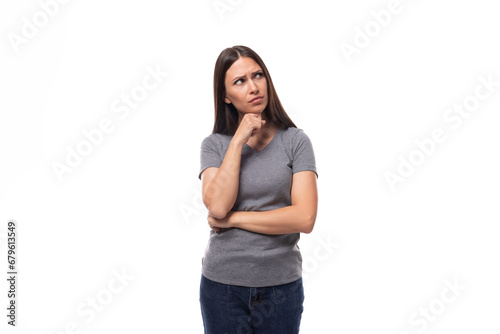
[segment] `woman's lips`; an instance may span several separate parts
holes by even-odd
[[[251,100],[250,103],[255,104],[260,102],[264,99],[263,98],[262,96],[258,97],[257,97]]]

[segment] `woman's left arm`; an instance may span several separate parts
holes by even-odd
[[[211,228],[217,231],[221,228],[227,228],[234,227],[243,229],[254,232],[265,234],[309,233],[313,230],[317,213],[318,199],[316,179],[316,173],[312,171],[306,170],[293,174],[291,194],[291,206],[287,206],[282,208],[266,211],[229,211],[225,218],[221,219],[217,219],[209,215],[208,222]]]

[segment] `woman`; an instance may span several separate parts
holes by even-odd
[[[199,177],[202,181],[202,197],[209,213],[210,238],[202,262],[202,274],[200,286],[200,301],[205,333],[223,334],[244,333],[298,333],[303,309],[302,258],[297,244],[301,233],[311,233],[315,223],[318,199],[316,181],[317,175],[313,148],[310,140],[303,130],[297,128],[285,112],[277,95],[267,68],[259,56],[249,48],[242,45],[223,50],[216,61],[214,77],[215,122],[212,134],[204,139],[201,146],[201,165]]]

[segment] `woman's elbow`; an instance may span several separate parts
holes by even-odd
[[[303,229],[302,233],[309,234],[313,231],[315,223],[316,218],[316,214],[312,214],[307,216],[306,217],[304,220]]]
[[[221,219],[225,217],[227,214],[228,213],[224,210],[216,206],[214,202],[212,205],[212,201],[208,199],[208,198],[204,196],[202,199],[202,200],[210,215],[211,216],[217,219]]]
[[[202,201],[211,216],[217,219],[223,219],[231,209],[232,208],[226,207],[219,199],[218,201],[216,197],[207,196],[206,194],[203,194],[202,199]]]
[[[216,207],[212,208],[209,206],[207,206],[208,211],[210,216],[211,216],[217,219],[221,219],[225,218],[228,212],[226,210],[219,208]]]

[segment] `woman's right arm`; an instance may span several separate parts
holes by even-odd
[[[260,114],[245,114],[238,128],[229,145],[222,163],[220,167],[210,167],[205,169],[202,174],[202,199],[211,216],[218,219],[223,219],[232,208],[236,200],[239,188],[239,178],[242,148],[251,136],[258,132],[265,121],[262,121]]]
[[[234,205],[239,189],[239,179],[241,155],[243,144],[233,137],[220,168],[214,167],[207,168],[202,174],[202,196],[203,202],[207,208],[211,216],[219,219],[224,218]]]

